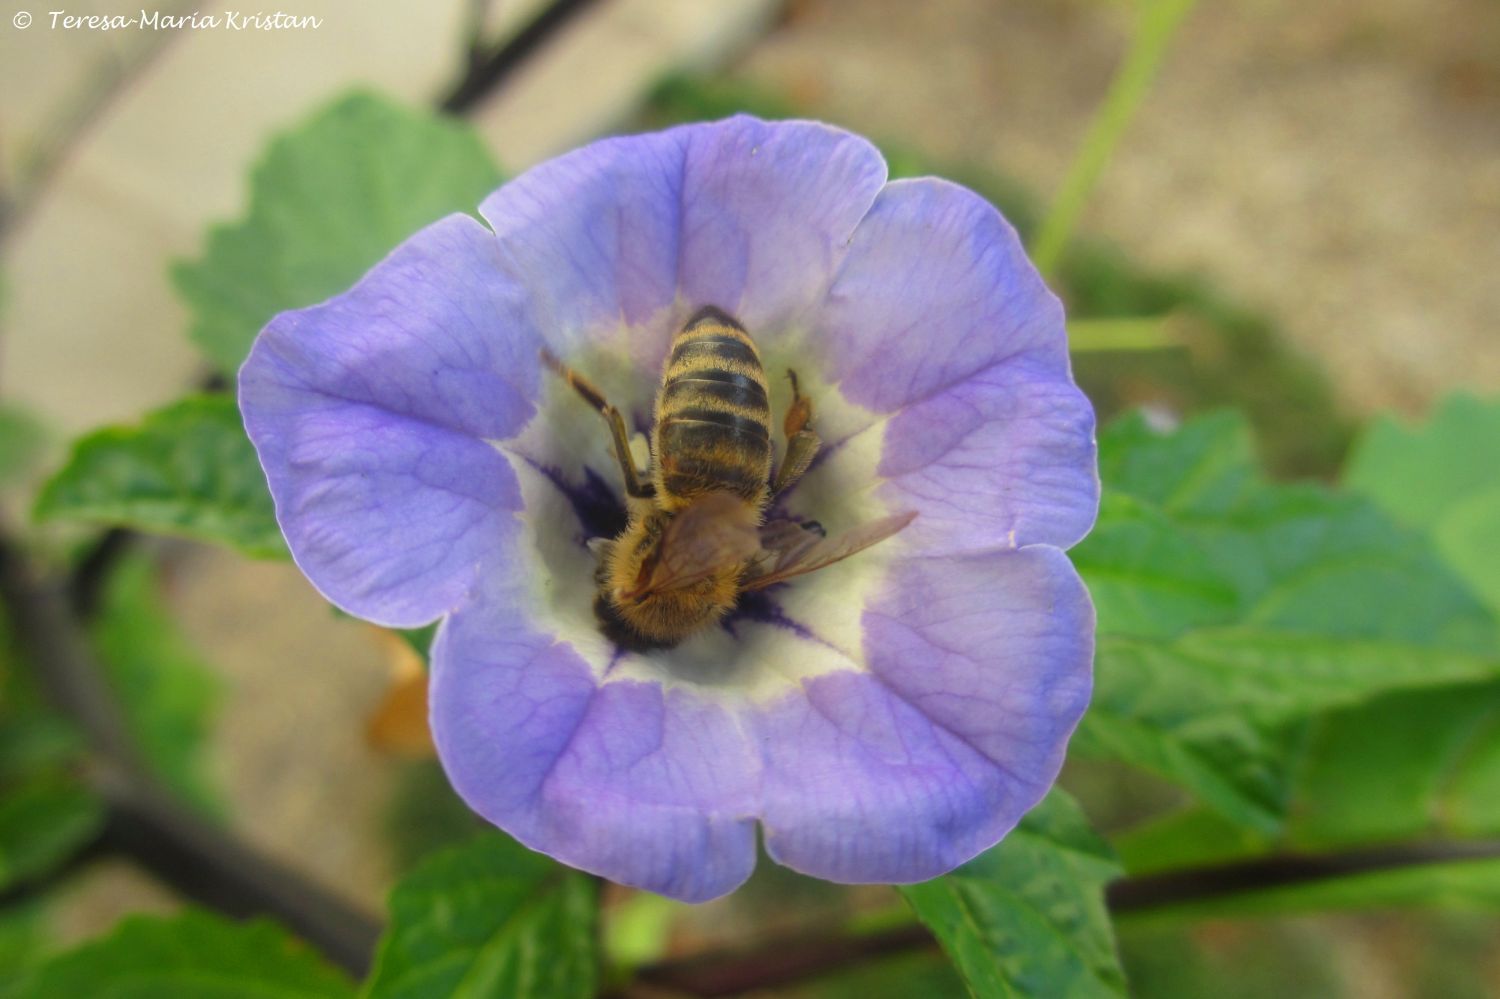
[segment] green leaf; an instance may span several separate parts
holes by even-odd
[[[1311,730],[1293,794],[1287,840],[1294,846],[1313,849],[1426,835],[1487,836],[1500,833],[1500,681],[1390,696],[1328,715]],[[1408,428],[1389,419],[1377,420],[1356,446],[1344,479],[1392,516],[1427,536],[1453,569],[1496,610],[1500,608],[1495,552],[1500,550],[1500,404],[1457,395],[1443,404],[1426,425]]]
[[[96,999],[156,999],[191,996],[197,999],[342,999],[353,995],[352,985],[304,945],[270,923],[259,921],[237,924],[205,912],[188,911],[171,918],[128,916],[108,935],[48,961],[27,978],[15,993],[15,999],[55,999],[63,996]]]
[[[207,772],[205,753],[221,689],[216,676],[188,644],[159,598],[155,567],[149,559],[137,557],[121,563],[111,572],[98,616],[91,624],[91,637],[133,739],[148,764],[167,785],[208,812],[217,811],[218,801]]]
[[[424,861],[394,889],[390,898],[391,924],[381,942],[374,971],[363,993],[372,999],[443,997],[470,999],[505,996],[509,999],[563,999],[593,996],[597,975],[595,890],[591,880],[494,832]]]
[[[0,890],[44,875],[88,842],[101,828],[104,817],[102,805],[74,779],[60,773],[40,773],[0,793]]]
[[[16,988],[45,957],[48,950],[48,936],[42,899],[31,897],[11,903],[0,910],[0,999],[11,999]]]
[[[1497,659],[1384,639],[1363,640],[1235,627],[1196,630],[1170,642],[1117,638],[1102,641],[1099,654],[1111,674],[1108,704],[1115,711],[1162,725],[1184,723],[1221,713],[1265,723],[1277,723],[1366,700],[1394,689],[1436,687],[1495,677],[1500,671]]]
[[[248,215],[238,222],[212,229],[202,258],[175,266],[173,280],[194,314],[191,336],[226,375],[237,371],[258,331],[279,311],[312,305],[349,288],[363,273],[421,227],[455,211],[471,212],[500,183],[500,174],[474,132],[461,123],[398,106],[373,95],[358,94],[343,99],[274,140],[252,175]]]
[[[1267,840],[1227,820],[1217,813],[1204,807],[1191,806],[1175,812],[1153,818],[1113,837],[1111,841],[1130,875],[1147,874],[1173,868],[1214,866],[1265,852],[1272,846]]]
[[[1185,525],[1203,543],[1242,595],[1241,621],[1263,629],[1356,639],[1386,639],[1470,652],[1493,652],[1496,640],[1495,619],[1433,552],[1429,542],[1415,533],[1398,527],[1361,497],[1340,494],[1314,484],[1255,488],[1222,522]]]
[[[1162,509],[1120,492],[1105,492],[1095,530],[1071,553],[1075,564],[1087,580],[1100,623],[1110,634],[1166,638],[1181,633],[1185,628],[1233,621],[1237,614],[1240,596],[1206,549],[1175,524]]]
[[[1226,410],[1202,415],[1171,431],[1156,427],[1144,413],[1134,412],[1111,422],[1099,435],[1100,470],[1106,493],[1122,493],[1174,514],[1208,515],[1228,513],[1259,480],[1250,428],[1240,414]]]
[[[1345,484],[1365,494],[1402,523],[1431,534],[1440,552],[1491,606],[1500,611],[1500,561],[1493,556],[1500,547],[1500,401],[1483,401],[1468,395],[1454,395],[1445,401],[1426,425],[1407,427],[1388,417],[1378,419],[1357,442],[1345,472]]]
[[[998,846],[944,877],[899,889],[946,950],[975,996],[1093,997],[1125,995],[1125,986],[1103,897],[1103,885],[1119,873],[1108,846],[1093,833],[1074,801],[1056,790]]]
[[[4,710],[0,714],[0,781],[15,780],[33,771],[65,765],[83,749],[83,738],[75,728],[58,717],[31,705],[22,706],[6,703],[0,705]]]
[[[218,396],[191,397],[149,414],[140,426],[107,428],[82,437],[75,445],[68,463],[45,485],[34,511],[39,518],[61,518],[132,527],[228,545],[254,556],[285,557],[286,551],[263,474],[232,398]]]
[[[1416,533],[1401,528],[1365,499],[1311,485],[1277,485],[1266,482],[1253,463],[1245,424],[1231,413],[1193,420],[1175,432],[1158,432],[1139,415],[1120,421],[1100,435],[1106,499],[1096,531],[1073,552],[1098,606],[1099,638],[1094,702],[1075,743],[1079,752],[1123,759],[1186,787],[1226,818],[1268,836],[1278,832],[1290,790],[1300,728],[1307,719],[1399,691],[1500,678],[1493,618]]]
[[[1454,503],[1432,527],[1432,535],[1439,551],[1450,564],[1496,612],[1500,614],[1500,567],[1494,555],[1500,548],[1500,484],[1468,496]]]
[[[1500,833],[1500,683],[1488,682],[1387,697],[1323,718],[1311,731],[1297,777],[1290,810],[1286,841],[1297,848],[1318,849],[1423,836],[1486,836]]]
[[[1175,726],[1154,720],[1132,718],[1128,712],[1101,701],[1097,697],[1069,746],[1079,756],[1121,760],[1182,786],[1226,818],[1266,836],[1276,833],[1281,826],[1289,780],[1279,733],[1238,718],[1218,714]]]

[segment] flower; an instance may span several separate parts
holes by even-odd
[[[432,731],[452,786],[476,811],[532,848],[613,880],[693,902],[722,895],[746,880],[755,864],[757,823],[771,858],[816,877],[845,882],[912,882],[940,875],[997,842],[1050,788],[1090,691],[1094,620],[1087,594],[1064,552],[1092,526],[1099,498],[1091,406],[1071,380],[1062,313],[999,212],[971,191],[935,178],[888,181],[882,156],[866,140],[823,124],[738,118],[598,142],[533,168],[486,198],[476,219],[456,213],[414,234],[347,292],[323,304],[278,315],[261,333],[240,375],[240,401],[295,561],[325,597],[350,613],[395,628],[444,619],[431,650]],[[592,610],[594,557],[583,542],[621,530],[620,478],[602,421],[538,361],[543,346],[596,382],[640,432],[646,430],[669,342],[688,316],[708,304],[737,317],[760,346],[778,415],[791,397],[784,370],[796,368],[826,448],[780,511],[840,529],[900,510],[919,513],[908,529],[848,559],[746,599],[727,620],[671,649],[628,654],[604,638]]]

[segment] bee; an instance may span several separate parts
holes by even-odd
[[[769,390],[758,350],[743,325],[721,310],[708,305],[694,314],[674,338],[655,400],[648,473],[636,469],[622,415],[592,383],[544,349],[542,360],[606,419],[631,509],[626,529],[616,538],[592,543],[599,558],[595,610],[605,635],[625,650],[638,651],[670,647],[724,618],[742,595],[833,564],[902,530],[916,515],[912,512],[881,518],[828,539],[816,522],[763,521],[768,504],[805,474],[822,444],[812,427],[812,406],[789,369],[793,398],[783,420],[786,451],[774,473]]]

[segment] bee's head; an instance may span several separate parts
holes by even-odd
[[[657,510],[632,522],[625,532],[610,546],[600,570],[601,584],[595,606],[604,634],[621,647],[632,650],[672,647],[682,639],[722,618],[737,602],[744,559],[729,558],[686,585],[654,586],[650,584],[662,571],[662,560],[670,556],[662,548],[673,536],[666,529],[676,515]]]

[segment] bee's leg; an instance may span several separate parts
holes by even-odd
[[[608,582],[609,574],[609,562],[612,557],[615,544],[613,540],[600,537],[588,539],[587,546],[596,559],[596,565],[594,573],[595,582],[602,586]]]
[[[540,353],[543,362],[567,382],[578,394],[604,417],[610,429],[615,453],[620,465],[627,495],[633,498],[646,498],[655,494],[653,483],[644,480],[634,464],[627,431],[623,418],[618,409],[608,403],[602,392],[587,379],[564,363],[544,347]]]
[[[808,469],[821,446],[821,439],[811,430],[802,430],[788,439],[786,454],[778,469],[772,484],[772,495],[778,495],[797,482]]]
[[[788,375],[793,391],[793,400],[786,414],[783,425],[787,440],[786,453],[777,471],[772,484],[772,494],[776,496],[795,483],[807,470],[821,446],[821,440],[811,428],[812,406],[810,400],[800,392],[799,383],[795,372],[789,369]]]

